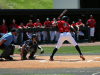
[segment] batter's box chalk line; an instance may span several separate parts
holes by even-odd
[[[86,62],[100,62],[100,61],[89,60]],[[97,58],[93,58],[96,59],[100,58],[100,57],[95,57]]]

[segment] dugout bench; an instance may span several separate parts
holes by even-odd
[[[47,28],[35,28],[33,29],[30,28],[26,29],[22,29],[24,30],[19,29],[19,33],[17,43],[18,41],[18,45],[20,45],[22,43],[21,40],[21,33],[24,32],[33,31],[31,32],[42,31],[47,31],[48,40],[46,41],[41,41],[37,43],[41,44],[45,44],[54,43],[58,43],[55,41],[50,41],[50,31],[58,31],[58,29],[56,28],[51,28],[53,29]],[[76,42],[90,42],[90,28],[86,27],[81,27],[80,30],[85,30],[86,32],[85,36],[87,36],[87,39],[81,40],[77,40],[77,34],[75,32],[75,38]],[[75,28],[76,30],[78,29],[76,28]],[[64,42],[67,43],[69,42]]]

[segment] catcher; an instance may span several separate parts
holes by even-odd
[[[40,54],[44,53],[44,51],[39,45],[38,47],[37,40],[38,35],[34,34],[32,34],[31,39],[25,41],[19,46],[18,51],[20,51],[21,59],[22,60],[27,60],[27,57],[26,56],[29,51],[30,53],[29,59],[35,59],[36,56],[34,56],[37,50],[37,48],[40,49]]]

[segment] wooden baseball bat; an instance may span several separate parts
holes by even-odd
[[[58,18],[62,17],[67,11],[67,9],[65,9],[60,15]]]

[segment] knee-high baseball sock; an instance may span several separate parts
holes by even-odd
[[[81,55],[82,55],[81,51],[78,45],[75,46],[75,47],[79,53]]]
[[[53,58],[54,54],[56,53],[58,49],[56,47],[53,51],[51,56],[49,57]]]

